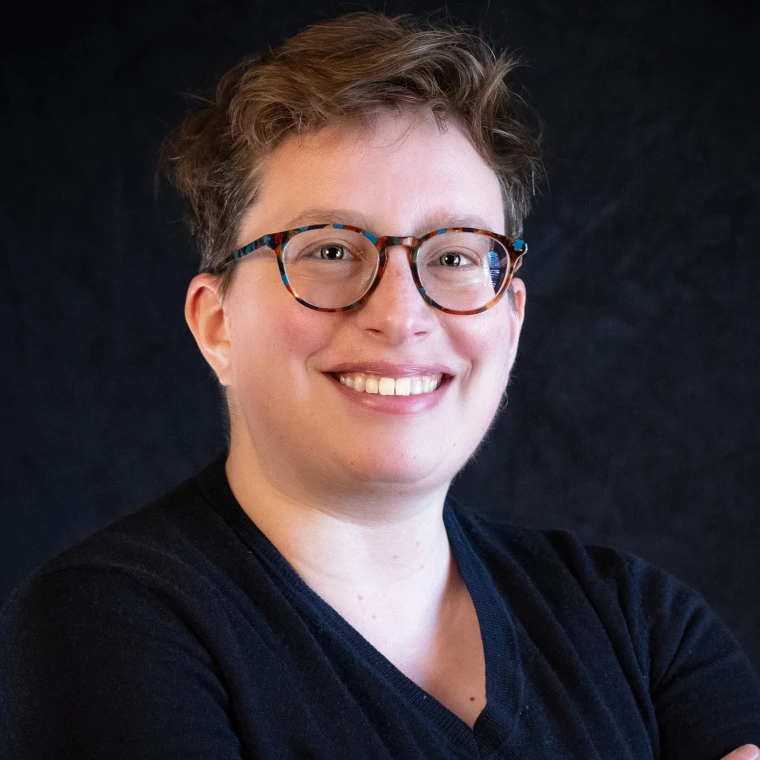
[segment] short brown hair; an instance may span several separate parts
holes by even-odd
[[[221,272],[220,264],[233,250],[242,218],[258,197],[260,165],[287,135],[313,132],[336,121],[359,127],[371,127],[382,114],[429,108],[442,131],[448,118],[455,118],[483,159],[495,170],[501,187],[507,236],[520,237],[540,165],[540,128],[529,126],[522,101],[503,80],[520,61],[504,52],[496,56],[485,39],[467,30],[407,14],[392,18],[377,12],[354,12],[306,28],[274,50],[247,57],[223,76],[212,99],[190,114],[167,139],[162,150],[161,168],[186,201],[186,221],[201,255],[200,271]],[[225,275],[223,292],[230,281]]]

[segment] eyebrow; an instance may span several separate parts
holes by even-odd
[[[329,223],[342,223],[351,225],[380,234],[392,234],[372,229],[374,225],[365,215],[358,211],[347,209],[310,208],[300,213],[287,224],[286,229],[291,229],[312,224]],[[422,218],[418,227],[412,234],[417,237],[437,229],[452,227],[469,227],[480,229],[489,230],[491,226],[481,217],[474,214],[448,214],[444,212],[437,211],[429,213]]]

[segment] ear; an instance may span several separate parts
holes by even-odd
[[[516,357],[521,332],[524,320],[526,299],[526,290],[524,281],[518,278],[513,278],[511,284],[514,294],[514,307],[510,306],[511,318],[511,324],[510,328],[511,338],[511,349],[509,359],[509,366],[511,367]]]
[[[200,350],[223,386],[229,386],[231,378],[231,361],[230,344],[223,301],[220,290],[220,282],[218,278],[208,274],[199,274],[193,278],[188,288],[185,305],[185,318]]]
[[[519,327],[521,330],[524,319],[526,299],[527,298],[526,289],[524,281],[515,277],[512,280],[511,285],[513,289],[515,298],[515,311],[519,320]]]

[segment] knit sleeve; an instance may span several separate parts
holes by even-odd
[[[241,760],[241,748],[229,717],[227,695],[212,658],[193,632],[157,598],[124,572],[110,569],[69,568],[35,576],[12,595],[0,614],[0,756],[9,760],[67,759],[88,760]]]
[[[719,760],[731,751],[746,743],[760,744],[760,683],[750,661],[731,632],[700,594],[670,574],[629,554],[629,568],[638,588],[637,624],[648,649],[650,694],[658,724],[662,760]]]

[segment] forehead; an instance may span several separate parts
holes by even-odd
[[[419,235],[444,226],[471,226],[504,232],[504,223],[500,188],[496,174],[479,155],[457,123],[451,119],[443,133],[430,115],[381,116],[371,130],[335,125],[305,136],[290,136],[279,145],[263,165],[259,176],[261,193],[242,224],[241,239],[312,223],[339,222],[357,225],[380,234]]]

